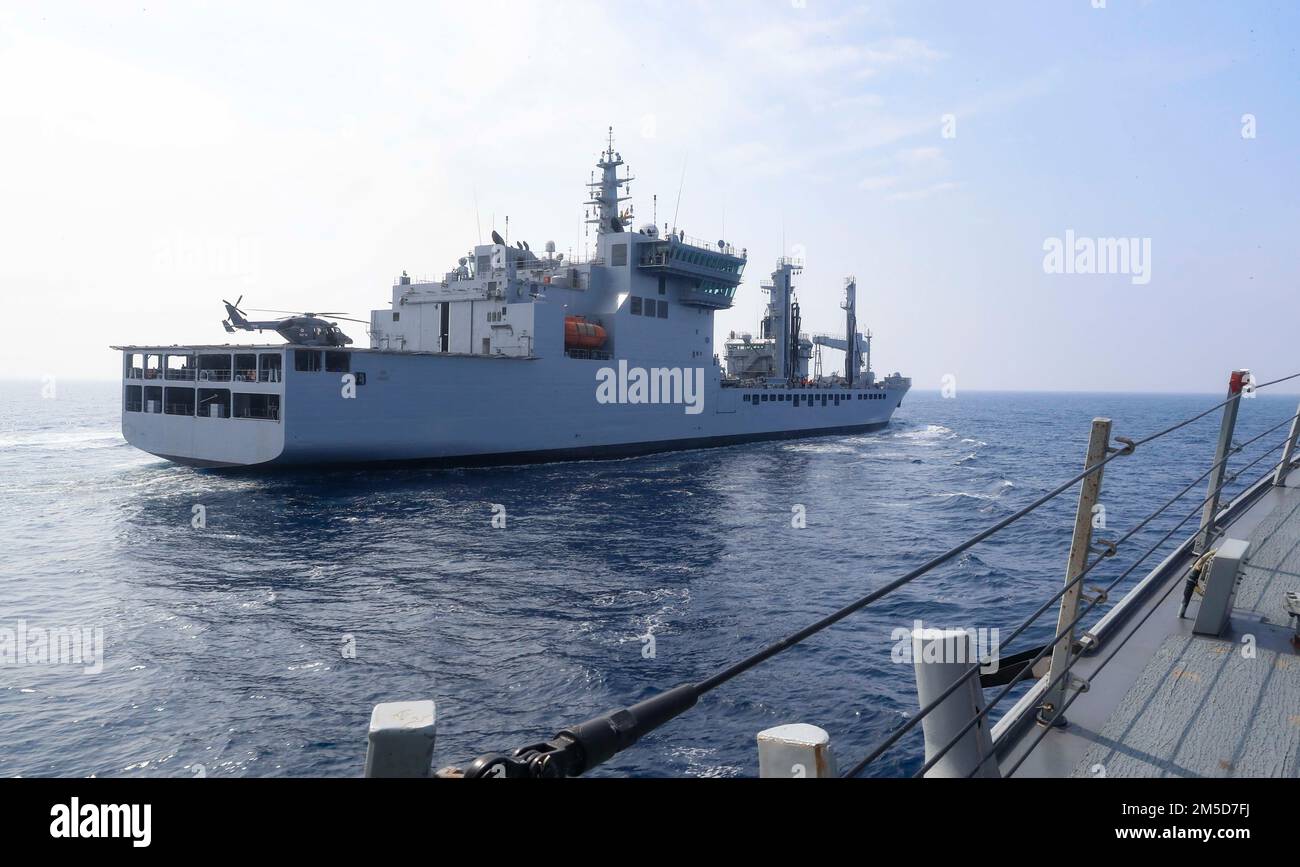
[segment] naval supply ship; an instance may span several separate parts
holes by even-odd
[[[113,346],[123,353],[122,431],[128,444],[173,462],[200,467],[415,461],[455,466],[619,457],[762,440],[867,431],[886,426],[912,383],[897,373],[877,379],[870,366],[870,335],[857,329],[855,281],[846,279],[844,338],[803,334],[794,283],[802,262],[783,257],[762,287],[770,297],[757,334],[731,335],[719,354],[714,343],[714,312],[732,307],[749,255],[725,242],[707,243],[650,222],[635,230],[627,185],[631,180],[611,134],[589,185],[587,221],[595,231],[594,256],[568,260],[548,241],[541,255],[492,231],[492,243],[478,245],[439,280],[397,279],[389,308],[374,310],[366,324],[370,348],[356,348],[330,313],[309,313],[262,321],[250,321],[238,301],[226,304],[226,331],[273,331],[287,342],[277,345]],[[819,361],[822,346],[844,351],[844,373],[822,376]]]

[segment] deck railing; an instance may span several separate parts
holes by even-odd
[[[679,685],[629,707],[615,710],[561,731],[548,741],[481,756],[465,767],[445,769],[439,775],[459,777],[559,777],[580,775],[636,743],[640,738],[692,708],[700,698],[760,664],[905,587],[1077,487],[1077,505],[1063,585],[998,643],[1008,646],[1055,609],[1057,626],[1047,643],[998,658],[999,678],[985,681],[980,670],[995,660],[978,658],[971,635],[964,631],[922,630],[911,635],[921,707],[842,775],[857,776],[894,748],[919,725],[924,728],[925,758],[916,776],[1011,776],[1089,685],[1071,675],[1075,662],[1097,647],[1096,635],[1077,632],[1085,621],[1110,601],[1110,594],[1199,514],[1194,537],[1179,550],[1203,555],[1229,510],[1219,508],[1222,492],[1263,462],[1282,454],[1236,501],[1239,506],[1268,486],[1283,486],[1292,467],[1300,429],[1300,406],[1293,415],[1242,443],[1232,441],[1241,399],[1265,388],[1300,377],[1299,373],[1256,385],[1245,370],[1232,372],[1225,401],[1142,438],[1112,437],[1112,421],[1103,417],[1093,420],[1083,470],[1017,511],[865,596],[702,680]],[[1094,512],[1108,465],[1145,452],[1148,445],[1222,410],[1214,463],[1172,497],[1114,539],[1094,537]],[[367,775],[429,776],[434,739],[433,702],[378,705],[372,718]],[[807,776],[838,776],[827,733],[813,725],[792,725],[758,734],[761,776],[790,776],[792,767]],[[1036,680],[1034,706],[1040,726],[1035,739],[1012,766],[1000,768],[991,740],[990,713],[1020,685]],[[1208,493],[1118,575],[1103,586],[1084,588],[1085,579],[1204,482]],[[1260,443],[1261,454],[1229,474],[1229,460]],[[1289,426],[1286,438],[1270,446],[1270,436]],[[1192,595],[1194,575],[1183,582],[1185,600]],[[985,701],[984,690],[1001,686],[992,699]]]

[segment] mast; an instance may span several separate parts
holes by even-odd
[[[772,274],[772,286],[766,287],[770,295],[763,337],[773,339],[774,361],[773,379],[791,382],[798,369],[798,326],[792,323],[792,314],[797,315],[797,307],[792,311],[792,275],[802,270],[795,260],[784,257],[778,260],[776,269]]]
[[[856,280],[851,276],[846,279],[845,292],[845,300],[841,306],[846,312],[846,325],[845,376],[847,387],[853,387],[859,368],[857,327],[856,318]]]
[[[591,191],[587,205],[595,207],[595,217],[589,210],[586,223],[596,225],[598,235],[624,231],[624,227],[633,218],[631,205],[625,211],[619,212],[619,203],[630,200],[630,196],[620,196],[620,191],[634,178],[627,176],[622,178],[618,177],[618,168],[624,164],[620,153],[614,151],[613,126],[609,127],[607,146],[596,166],[601,172],[601,178],[587,183]]]

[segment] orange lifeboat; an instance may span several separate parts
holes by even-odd
[[[583,316],[565,316],[565,349],[598,349],[605,344],[607,337],[606,331],[601,326],[587,322]]]

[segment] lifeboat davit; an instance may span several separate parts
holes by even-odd
[[[565,349],[598,349],[605,344],[607,337],[606,331],[601,326],[587,322],[583,316],[565,316]]]

